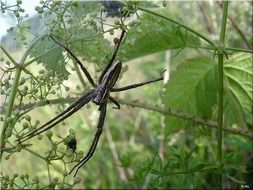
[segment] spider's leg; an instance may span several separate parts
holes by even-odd
[[[115,59],[121,43],[125,33],[127,32],[124,30],[123,29],[120,37],[120,38],[114,51],[110,60],[103,71],[102,72],[99,78],[99,83],[98,81],[99,85],[101,83],[103,78],[105,74],[111,66],[113,63],[113,62]]]
[[[62,112],[47,122],[35,131],[32,132],[36,132],[41,129],[50,124],[59,118],[63,116],[74,108],[82,101],[84,96],[82,96],[82,97],[77,100],[77,101],[72,104],[66,109]],[[24,135],[23,138],[24,138],[30,134],[26,134],[28,135]]]
[[[120,109],[120,105],[114,98],[110,96],[109,99],[115,106],[116,104],[116,108],[114,105],[113,108],[116,109]]]
[[[114,88],[110,91],[113,92],[123,91],[135,88],[146,85],[147,84],[163,80],[163,77],[160,77],[160,78],[144,82],[140,83],[127,86],[118,88]]]
[[[97,144],[98,142],[103,129],[104,122],[106,114],[106,109],[107,103],[100,105],[100,113],[98,122],[97,126],[97,130],[95,135],[91,146],[88,152],[84,158],[77,164],[73,167],[69,173],[70,175],[74,170],[76,167],[77,169],[75,173],[74,176],[75,177],[78,171],[93,155],[96,149]]]
[[[57,44],[65,49],[74,59],[80,67],[83,72],[87,78],[89,82],[90,82],[93,87],[96,87],[97,86],[93,79],[88,71],[83,65],[81,61],[76,57],[70,49],[58,41],[54,39],[52,35],[49,35],[50,38]]]
[[[49,129],[53,127],[73,114],[80,109],[91,100],[94,95],[95,90],[93,89],[88,92],[80,98],[74,103],[61,113],[46,123],[36,130],[34,131],[32,131],[21,138],[17,140],[20,143],[22,143],[35,136],[40,134]]]

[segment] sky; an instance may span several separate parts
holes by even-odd
[[[25,9],[25,13],[27,13],[30,15],[28,16],[33,16],[37,12],[34,10],[35,6],[39,5],[39,0],[22,0],[23,3],[22,3],[21,7]],[[0,14],[0,38],[7,33],[7,29],[12,26],[13,23],[10,23],[10,20],[5,18],[6,12],[5,14],[1,13]],[[16,0],[0,0],[3,2],[7,2],[7,5],[14,5],[16,4]]]

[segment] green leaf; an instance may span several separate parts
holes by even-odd
[[[187,113],[194,114],[203,117],[212,118],[212,108],[217,102],[217,67],[214,61],[207,58],[200,57],[192,60],[189,60],[182,64],[172,76],[166,87],[166,91],[163,98],[165,105],[170,108],[183,111]],[[252,81],[253,74],[252,73],[253,68],[252,65],[252,54],[240,53],[232,56],[224,63],[224,104],[225,124],[230,126],[233,124],[239,124],[241,127],[245,126],[246,116],[247,115],[247,118],[250,112],[252,116],[252,104],[253,100]],[[180,125],[182,125],[186,122],[175,118],[168,117],[167,118],[167,123],[172,127],[168,127],[170,131],[178,130]]]
[[[232,56],[224,63],[225,83],[226,88],[225,89],[226,93],[225,100],[225,113],[227,117],[226,120],[229,124],[237,123],[243,125],[245,118],[246,113],[252,113],[253,91],[253,61],[252,54],[243,53],[239,53]]]
[[[213,165],[202,163],[200,163],[198,164],[193,167],[189,169],[189,173],[192,173],[200,171],[206,167],[206,166],[210,166],[209,167]]]
[[[209,171],[207,172],[216,171],[218,170],[218,166],[213,164],[206,164],[205,167],[204,167],[200,170],[205,172]]]
[[[96,63],[97,69],[101,70],[108,61],[114,48],[109,44],[108,40],[104,39],[101,34],[102,30],[101,29],[101,24],[96,20],[100,12],[101,2],[92,1],[88,2],[84,1],[82,2],[77,2],[78,6],[71,10],[71,21],[67,30],[67,37],[61,41],[69,41],[64,45],[68,44],[69,47],[74,54],[82,58],[82,60],[86,61],[90,63]],[[71,40],[68,39],[71,38]]]
[[[3,151],[4,151],[11,154],[17,151],[16,150],[15,148],[4,148]]]
[[[166,87],[166,90],[164,94],[163,101],[167,107],[178,110],[186,112],[192,114],[196,114],[210,118],[212,113],[212,107],[216,102],[217,83],[216,78],[217,78],[215,72],[217,67],[215,63],[211,60],[207,58],[203,57],[197,57],[197,58],[190,60],[185,61],[182,65],[180,65],[176,72],[173,74]],[[169,126],[166,128],[170,131],[173,131],[179,129],[178,126],[182,125],[185,122],[173,117],[168,116],[166,119]]]
[[[235,177],[228,175],[226,176],[231,180],[236,183],[242,184],[246,184],[246,182],[242,180],[239,180]]]
[[[75,16],[78,20],[78,18],[83,19],[87,14],[92,13],[96,13],[96,14],[98,13],[101,6],[102,6],[101,2],[97,1],[76,1],[74,5],[71,10],[71,11],[74,17]]]
[[[121,54],[124,58],[128,60],[154,53],[167,50],[168,49],[174,49],[187,47],[194,46],[198,46],[200,42],[199,43],[199,38],[186,31],[186,30],[180,27],[176,24],[169,22],[166,20],[156,16],[148,14],[144,14],[142,18],[136,24],[136,25],[129,30],[126,41],[124,45],[122,45],[123,53]]]
[[[98,37],[88,41],[83,40],[85,41],[80,40],[79,42],[72,43],[71,46],[71,51],[72,49],[74,53],[79,56],[83,58],[82,59],[90,63],[92,62],[97,64],[95,65],[99,67],[99,70],[103,69],[103,67],[107,64],[109,60],[111,55],[114,48],[110,46],[108,41],[100,37]]]
[[[241,151],[250,151],[248,152],[252,151],[253,144],[252,141],[249,140],[245,138],[237,136],[232,136],[228,137],[224,139],[224,143],[229,144],[232,148],[232,146],[239,147],[237,148]]]
[[[224,116],[224,121],[226,125],[230,125],[230,126],[237,123],[244,127],[246,126],[245,122],[242,108],[238,101],[237,101],[235,97],[230,90],[226,87],[225,86],[224,93],[224,112],[225,118]]]
[[[43,56],[38,58],[37,61],[38,63],[42,63],[45,67],[48,70],[52,71],[58,76],[65,79],[67,78],[69,74],[65,67],[66,66],[66,62],[65,64],[64,59],[61,48],[59,47],[60,48],[55,48],[51,51]],[[35,58],[47,52],[47,51],[55,46],[55,43],[54,43],[47,38],[44,38],[39,42],[35,44],[34,48],[30,52],[30,56]]]

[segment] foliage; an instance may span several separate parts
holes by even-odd
[[[253,85],[252,35],[249,31],[252,27],[248,18],[253,13],[246,2],[226,2],[222,4],[211,2],[155,2],[123,1],[119,2],[107,1],[102,2],[90,1],[60,1],[42,0],[35,8],[37,15],[29,18],[22,1],[18,0],[13,5],[0,0],[1,12],[6,18],[10,15],[15,22],[1,42],[1,92],[1,168],[1,189],[44,189],[103,188],[116,189],[120,188],[165,189],[197,189],[253,187],[251,179],[253,174],[252,156],[253,123],[252,119]],[[80,58],[96,80],[110,58],[121,29],[127,29],[127,34],[116,58],[123,61],[123,68],[117,87],[158,77],[161,72],[170,77],[169,81],[164,80],[164,84],[153,84],[122,94],[115,93],[115,97],[122,105],[120,111],[109,108],[104,131],[94,156],[80,171],[76,179],[67,172],[84,156],[92,140],[98,117],[97,108],[91,104],[49,131],[30,140],[21,146],[16,140],[40,126],[65,108],[90,87],[84,76],[71,56],[49,38],[49,34],[68,47],[76,56]],[[14,37],[15,44],[6,44]],[[217,13],[222,14],[224,19],[216,17]],[[239,15],[241,19],[235,19]]]

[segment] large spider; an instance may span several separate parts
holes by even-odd
[[[87,70],[83,65],[79,59],[72,53],[70,49],[54,39],[54,38],[51,34],[50,37],[53,41],[63,48],[70,54],[80,67],[83,72],[93,87],[94,88],[87,92],[82,96],[75,102],[62,112],[52,119],[47,122],[39,128],[26,134],[17,141],[20,143],[22,143],[35,136],[42,133],[58,124],[59,123],[69,117],[80,109],[91,100],[93,102],[100,107],[97,109],[100,111],[99,120],[98,119],[97,129],[93,141],[87,154],[79,163],[75,165],[69,173],[70,175],[76,167],[77,169],[74,175],[75,176],[80,168],[92,157],[94,153],[101,134],[103,129],[103,126],[106,114],[106,111],[108,100],[115,104],[117,109],[120,109],[120,105],[111,95],[110,97],[110,92],[117,92],[135,88],[154,82],[159,81],[163,79],[163,77],[153,80],[136,84],[131,85],[119,88],[113,88],[119,76],[122,66],[122,61],[117,61],[113,64],[121,42],[126,32],[123,29],[121,35],[116,45],[116,47],[109,62],[99,77],[98,84],[96,84],[91,76]]]

